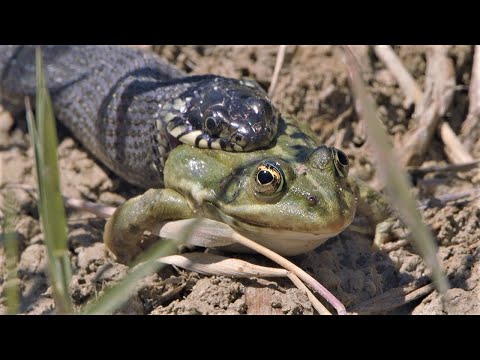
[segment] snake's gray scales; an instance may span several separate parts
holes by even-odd
[[[55,115],[89,151],[113,171],[131,183],[146,188],[163,186],[163,166],[169,151],[179,144],[179,139],[193,128],[197,129],[195,143],[211,147],[212,140],[208,136],[235,136],[236,141],[245,149],[268,145],[276,130],[276,121],[271,126],[272,109],[268,101],[259,90],[246,86],[244,82],[212,75],[189,76],[152,53],[120,46],[41,46],[48,87],[52,96]],[[0,48],[0,100],[5,108],[14,113],[24,110],[24,96],[34,96],[36,87],[35,46],[2,46]],[[167,125],[183,131],[170,135]],[[221,148],[229,147],[222,139]],[[188,109],[180,109],[182,104],[187,104]],[[179,116],[172,119],[172,111]],[[246,129],[244,122],[251,127]],[[185,120],[190,126],[184,126]]]

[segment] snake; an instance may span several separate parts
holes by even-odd
[[[277,131],[279,113],[261,86],[254,81],[246,79],[235,79],[211,74],[189,75],[166,61],[155,53],[124,46],[74,45],[41,46],[47,86],[51,96],[55,117],[70,130],[83,146],[115,173],[132,184],[145,188],[163,187],[163,169],[169,152],[181,143],[197,147],[236,152],[246,152],[269,146]],[[5,108],[16,115],[25,109],[24,96],[35,96],[36,86],[36,46],[0,45],[0,101]]]

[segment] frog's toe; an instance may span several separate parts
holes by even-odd
[[[141,243],[142,235],[143,231],[133,224],[128,224],[122,226],[123,223],[116,212],[106,223],[103,239],[106,246],[113,254],[118,262],[126,264],[136,257],[143,249]]]
[[[381,249],[387,242],[395,241],[406,237],[408,232],[404,225],[396,218],[392,217],[378,223],[375,228],[375,233],[374,240],[372,246],[374,248],[377,250]]]
[[[391,235],[390,231],[393,224],[393,222],[389,221],[391,219],[388,219],[388,220],[378,223],[375,228],[375,234],[373,243],[373,247],[377,249],[380,249],[384,243],[388,242],[391,239]]]

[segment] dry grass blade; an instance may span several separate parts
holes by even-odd
[[[219,275],[248,278],[253,277],[288,277],[289,272],[284,269],[279,269],[255,265],[239,259],[228,258],[220,255],[205,253],[186,253],[186,254],[166,256],[158,259],[159,262],[177,266],[187,270],[209,275]]]
[[[406,95],[407,100],[406,101],[405,107],[410,106],[413,102],[418,107],[420,106],[423,95],[421,89],[406,69],[391,47],[387,45],[374,45],[374,50],[379,59],[383,61],[389,70],[396,78],[400,86]]]
[[[73,209],[87,212],[95,215],[101,218],[107,218],[111,216],[117,208],[114,207],[96,203],[81,199],[77,199],[64,196],[63,198],[65,207],[69,207]],[[5,184],[5,188],[12,188],[21,189],[29,193],[38,200],[37,189],[34,187],[29,185],[13,183]]]
[[[475,201],[480,195],[480,191],[470,190],[441,195],[441,196],[429,198],[424,201],[419,208],[422,209],[436,207],[441,207],[450,202],[462,201],[463,203]]]
[[[449,160],[455,164],[459,164],[470,163],[475,160],[465,148],[449,125],[445,122],[439,125],[439,130],[440,136],[442,140],[445,145],[445,152]]]
[[[285,57],[286,49],[287,45],[280,45],[279,48],[277,55],[276,62],[270,85],[268,90],[268,94],[270,98],[273,96],[278,80],[280,71],[283,65],[283,62]]]
[[[473,59],[472,71],[469,89],[469,107],[468,114],[465,120],[462,125],[461,131],[462,137],[472,133],[476,127],[478,128],[480,112],[480,45],[476,45],[475,48]],[[472,144],[473,145],[470,141],[466,145],[468,150]]]
[[[429,230],[422,221],[422,216],[417,208],[417,204],[410,192],[406,175],[398,166],[398,161],[393,153],[392,149],[388,142],[388,138],[386,132],[380,125],[373,102],[369,97],[361,76],[354,54],[350,51],[348,47],[343,47],[345,58],[350,77],[352,89],[356,99],[357,110],[366,123],[368,136],[372,141],[374,152],[378,164],[383,164],[378,169],[386,184],[392,203],[396,207],[401,218],[411,231],[414,244],[420,253],[429,269],[431,269],[433,279],[439,292],[445,293],[448,288],[448,283],[437,259],[437,247],[432,235]]]
[[[434,132],[436,124],[445,114],[453,98],[455,87],[455,72],[453,62],[447,55],[450,46],[431,46],[427,66],[425,96],[390,46],[380,45],[375,47],[375,51],[396,79],[408,99],[413,99],[416,107],[416,116],[420,119],[418,127],[405,136],[407,140],[406,145],[407,150],[404,154],[402,160],[403,164],[409,164],[421,158],[428,147]],[[444,144],[447,157],[454,163],[458,164],[473,161],[473,157],[468,152],[464,145],[460,142],[448,123],[442,122],[437,130]],[[474,102],[479,98],[475,78],[475,66],[470,91],[470,100]],[[471,101],[469,116],[467,120],[478,117],[480,104],[474,105]]]
[[[331,293],[327,289],[311,276],[303,270],[285,258],[271,250],[233,231],[232,237],[236,242],[256,251],[273,261],[294,274],[313,289],[335,308],[339,315],[346,315],[347,313],[344,305]]]
[[[317,311],[320,315],[332,315],[330,311],[324,306],[306,286],[295,274],[289,272],[288,278],[294,283],[298,289],[303,290],[307,295],[312,305]]]
[[[266,267],[252,264],[242,260],[229,258],[217,255],[205,253],[187,253],[189,254],[174,255],[158,259],[159,262],[177,266],[192,271],[209,275],[221,275],[237,277],[259,277],[263,278],[270,277],[288,277],[294,284],[298,288],[306,293],[314,308],[322,315],[332,315],[318,300],[297,276],[289,271],[282,269]]]
[[[480,164],[480,161],[474,161],[458,164],[451,164],[434,166],[424,167],[411,167],[406,169],[411,175],[412,177],[416,177],[423,176],[429,173],[436,172],[444,173],[455,172],[460,172],[469,171],[478,168]]]
[[[188,219],[171,222],[164,225],[159,231],[160,236],[168,236],[173,239],[176,239],[176,235],[179,230],[189,225],[191,222],[196,221],[198,224],[187,239],[188,244],[209,247],[230,245],[235,242],[253,250],[258,253],[263,255],[281,266],[297,277],[317,292],[335,308],[339,314],[346,314],[346,310],[343,304],[339,300],[317,281],[303,270],[278,254],[255,242],[239,234],[226,224],[207,219]]]
[[[420,163],[429,147],[442,116],[444,116],[452,101],[455,88],[455,72],[452,60],[447,56],[448,46],[431,46],[428,54],[425,87],[424,96],[421,105],[415,111],[418,121],[415,128],[406,133],[404,137],[406,139],[403,145],[403,150],[400,158],[402,166],[412,165]]]
[[[66,207],[70,207],[79,210],[88,212],[93,214],[101,218],[108,218],[113,215],[116,208],[109,206],[103,205],[80,199],[76,199],[64,197],[64,202]]]
[[[71,267],[67,243],[67,224],[63,200],[60,190],[59,171],[58,167],[57,150],[58,143],[51,99],[48,93],[42,61],[40,48],[37,48],[36,57],[37,80],[36,97],[36,114],[39,128],[36,127],[29,101],[26,98],[27,120],[35,156],[35,166],[37,174],[37,180],[39,191],[39,211],[47,248],[49,271],[49,277],[52,285],[55,302],[59,313],[68,313],[72,311],[72,307],[69,292],[69,287],[71,276]]]
[[[177,239],[179,234],[183,233],[183,229],[196,220],[197,224],[191,234],[186,240],[186,244],[190,245],[206,247],[214,247],[232,245],[234,242],[231,237],[232,230],[228,225],[208,219],[201,218],[199,219],[189,219],[173,221],[166,223],[158,230],[157,234],[162,238]]]
[[[372,314],[387,313],[410,302],[426,296],[434,290],[433,284],[428,284],[420,287],[414,286],[408,286],[392,289],[376,297],[358,305],[353,308],[352,311],[359,314]]]

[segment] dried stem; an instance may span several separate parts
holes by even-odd
[[[412,285],[392,289],[376,297],[354,307],[352,311],[359,314],[384,313],[387,313],[410,302],[426,296],[434,290],[433,284],[428,284],[420,287]]]
[[[421,163],[424,156],[430,145],[440,120],[445,114],[451,103],[455,87],[455,74],[453,62],[447,55],[449,46],[433,46],[429,48],[426,73],[425,88],[423,100],[418,108],[416,108],[416,117],[418,121],[415,127],[405,134],[401,162],[403,166]]]
[[[445,152],[450,161],[455,164],[461,164],[474,162],[475,160],[465,148],[449,125],[444,122],[440,124],[438,130],[441,138],[445,146]]]
[[[389,46],[379,45],[374,48],[377,55],[385,64],[397,80],[405,94],[408,105],[413,101],[416,106],[416,116],[419,120],[417,126],[405,135],[405,150],[402,157],[402,164],[407,165],[414,163],[419,163],[430,144],[436,129],[437,130],[445,146],[445,152],[450,161],[457,164],[474,160],[458,139],[448,123],[443,122],[436,128],[441,119],[445,114],[452,100],[455,87],[455,73],[453,63],[447,55],[450,46],[433,46],[429,48],[426,79],[425,94],[423,94],[413,78],[406,69],[398,57]],[[476,106],[471,106],[472,117],[477,115],[480,108],[480,103]],[[478,88],[472,84],[469,92],[476,94]],[[480,98],[480,96],[474,96],[470,98]]]
[[[256,265],[247,262],[239,259],[233,259],[214,254],[206,253],[187,253],[185,254],[168,256],[159,258],[157,261],[163,263],[172,265],[200,273],[210,275],[221,275],[237,277],[288,277],[298,289],[305,292],[312,304],[319,314],[324,315],[332,315],[319,301],[313,294],[296,275],[287,270]]]
[[[417,108],[420,106],[423,96],[421,89],[413,78],[403,65],[401,61],[390,46],[386,45],[377,45],[373,47],[378,58],[383,61],[390,72],[394,75],[405,94],[407,99],[404,107],[409,107],[413,102]]]
[[[65,206],[73,208],[79,210],[88,212],[93,214],[101,218],[105,218],[106,219],[113,215],[116,209],[115,207],[108,206],[91,202],[86,200],[76,199],[69,198],[64,196],[64,200]]]
[[[283,257],[269,249],[233,231],[232,237],[235,241],[265,256],[291,272],[297,276],[304,282],[312,287],[316,291],[336,309],[339,315],[343,315],[347,314],[345,307],[339,300],[317,281],[311,276],[303,270]]]
[[[471,134],[478,126],[480,113],[480,45],[476,45],[475,47],[473,59],[472,72],[470,83],[469,92],[469,109],[468,114],[465,121],[463,122],[461,130],[461,135],[468,138],[467,134]],[[467,150],[472,146],[471,141],[467,140],[466,144]]]
[[[275,67],[274,70],[269,88],[268,93],[269,97],[272,97],[275,91],[277,84],[279,76],[280,71],[283,65],[284,60],[286,51],[286,45],[280,45],[278,50]]]

